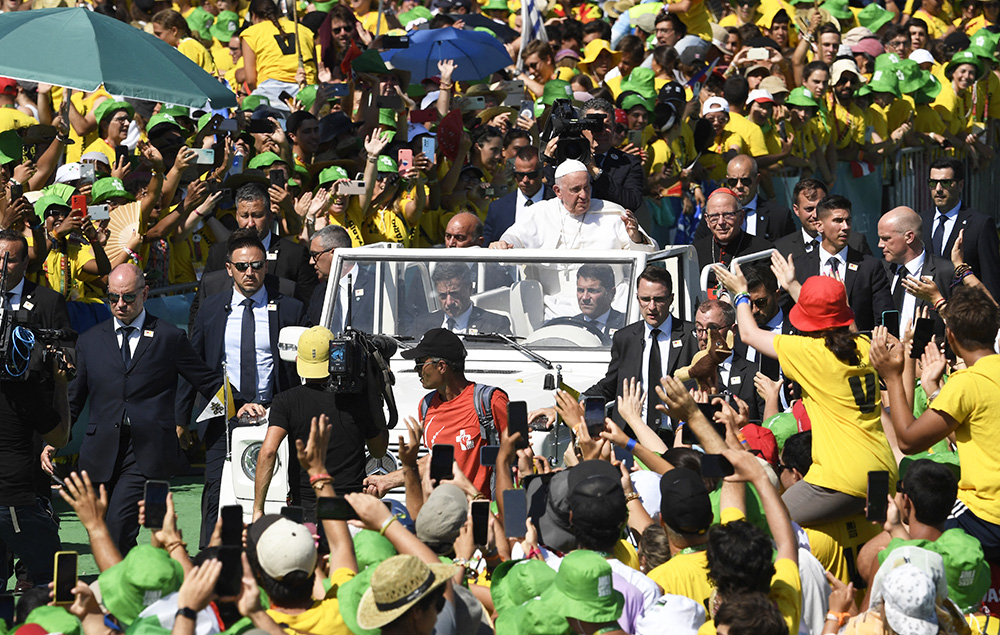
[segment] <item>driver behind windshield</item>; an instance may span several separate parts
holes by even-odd
[[[606,335],[610,336],[625,325],[625,314],[611,307],[615,297],[615,278],[613,269],[610,265],[598,264],[584,264],[577,272],[577,285],[576,292],[580,313],[572,318],[592,325]]]
[[[511,333],[509,318],[474,306],[471,298],[473,291],[472,272],[466,264],[461,262],[445,262],[437,264],[431,277],[441,309],[416,318],[411,335],[419,336],[434,328],[445,328],[457,334]]]

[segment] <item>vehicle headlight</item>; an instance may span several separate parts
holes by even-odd
[[[246,446],[242,454],[240,462],[245,476],[251,480],[255,480],[255,475],[257,463],[260,451],[262,447],[262,441],[257,441]]]

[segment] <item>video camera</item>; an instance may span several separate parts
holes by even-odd
[[[559,99],[554,101],[542,135],[543,145],[555,137],[559,138],[553,159],[557,165],[568,159],[574,159],[586,164],[591,160],[591,142],[583,134],[584,129],[596,132],[604,128],[606,115],[599,113],[593,113],[581,118],[569,100]]]

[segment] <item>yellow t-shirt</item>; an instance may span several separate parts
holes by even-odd
[[[904,99],[896,98],[889,107],[886,115],[889,135],[914,116],[914,108],[912,103]]]
[[[774,562],[775,572],[770,585],[769,598],[780,610],[789,629],[789,634],[794,635],[798,634],[798,628],[801,615],[801,581],[797,564],[790,559],[782,558]],[[709,619],[698,629],[698,635],[716,635],[714,619]]]
[[[36,125],[39,123],[36,119],[24,113],[12,106],[0,108],[0,132]]]
[[[865,113],[866,117],[866,123],[882,142],[888,140],[890,134],[887,117],[888,108],[884,108],[873,102]],[[866,129],[866,141],[870,141],[871,137]]]
[[[980,122],[985,121],[987,116],[991,119],[995,119],[1000,117],[1000,78],[994,72],[988,72],[985,78],[975,84],[973,96],[973,103],[975,120]]]
[[[882,527],[868,522],[862,513],[848,518],[835,520],[822,524],[803,528],[809,540],[810,550],[824,568],[846,584],[853,580],[857,583],[860,579],[856,566],[856,558],[862,546],[882,531]]]
[[[700,605],[705,606],[713,588],[709,580],[706,551],[702,549],[688,552],[683,551],[649,572],[648,576],[656,582],[667,593],[688,597]]]
[[[116,157],[115,149],[107,143],[104,139],[97,138],[83,150],[83,154],[91,152],[100,152],[107,157],[110,165],[115,165]]]
[[[169,241],[170,251],[168,274],[169,284],[175,284],[197,282],[200,278],[206,264],[209,249],[216,241],[214,234],[207,226],[203,226],[182,241],[173,240]]]
[[[735,147],[738,154],[750,154],[749,145],[745,139],[735,130],[730,127],[732,121],[724,128],[721,135],[716,137],[709,149],[712,153],[704,153],[698,161],[709,171],[709,178],[718,181],[725,177],[727,162],[722,156]]]
[[[687,12],[676,14],[687,27],[687,33],[691,35],[696,35],[706,40],[711,41],[711,27],[709,21],[709,15],[704,0],[693,0],[691,7]]]
[[[366,244],[382,242],[398,243],[405,247],[409,247],[411,230],[402,216],[390,207],[375,211],[363,224],[362,229]]]
[[[182,39],[178,44],[177,49],[207,72],[214,75],[216,72],[216,66],[212,54],[199,42],[192,38],[188,37]]]
[[[224,75],[235,67],[233,60],[228,47],[228,43],[223,44],[214,39],[210,52],[217,69]]]
[[[797,130],[790,124],[786,126],[793,137],[793,141],[791,155],[804,160],[809,160],[817,148],[814,136],[815,132],[815,127],[808,121],[802,128]]]
[[[959,135],[967,129],[968,123],[967,115],[971,109],[971,97],[968,90],[966,95],[959,95],[955,93],[951,82],[947,82],[942,85],[941,91],[932,105],[947,125],[949,133],[953,135]]]
[[[298,64],[296,48],[295,26],[293,22],[285,18],[281,18],[278,23],[282,26],[283,38],[274,24],[268,20],[260,22],[243,31],[241,36],[256,56],[257,86],[269,78],[288,83],[294,83]],[[307,84],[316,84],[316,64],[314,56],[313,34],[309,29],[300,25],[298,29],[298,44],[301,49]]]
[[[914,128],[917,132],[927,134],[934,133],[943,135],[948,132],[948,126],[937,111],[929,104],[916,104],[914,111]]]
[[[975,33],[980,30],[994,25],[994,23],[989,22],[984,15],[980,14],[969,21],[965,28],[965,33],[971,37]]]
[[[813,436],[812,455],[813,463],[804,479],[811,484],[836,490],[857,497],[866,497],[868,471],[885,470],[890,473],[890,482],[895,482],[897,469],[893,454],[886,440],[880,419],[881,409],[878,375],[869,362],[870,340],[864,336],[855,338],[860,355],[860,365],[848,366],[842,362],[826,347],[824,339],[804,336],[776,335],[773,341],[780,365],[786,377],[802,385],[803,401],[812,424]]]
[[[952,374],[938,396],[930,406],[933,410],[948,414],[961,424],[954,430],[961,467],[958,497],[977,517],[994,524],[1000,524],[1000,456],[996,453],[1000,444],[1000,429],[996,424],[996,413],[1000,412],[1000,355],[989,355],[980,359],[970,368],[959,370]]]
[[[267,614],[289,635],[302,635],[306,633],[328,635],[351,635],[351,631],[345,623],[341,614],[336,596],[340,586],[352,579],[356,574],[348,569],[340,568],[333,572],[330,577],[331,587],[324,599],[314,603],[311,608],[301,613],[293,615],[287,614],[274,609],[266,610]]]
[[[768,154],[766,142],[761,128],[739,113],[731,112],[729,123],[727,127],[737,132],[746,141],[752,156],[757,157]]]
[[[50,250],[43,265],[48,287],[64,295],[65,300],[92,303],[101,303],[104,299],[104,291],[99,285],[100,277],[87,274],[82,267],[95,258],[94,248],[81,237],[82,242],[67,240],[67,251],[64,255],[59,249]]]
[[[846,149],[852,142],[860,144],[864,142],[864,136],[865,120],[864,115],[856,105],[851,104],[849,108],[845,108],[837,102],[834,107],[832,122],[834,127],[834,132],[837,150]]]
[[[377,28],[380,34],[386,34],[391,28],[383,15],[379,21],[379,15],[377,10],[375,11],[370,11],[363,16],[357,16],[363,27],[372,34],[375,35]],[[379,22],[382,24],[379,26]]]
[[[79,162],[85,148],[99,138],[99,125],[82,137],[70,125],[70,137],[75,143],[66,147],[66,162]],[[80,91],[75,91],[70,100],[72,105],[76,107],[77,111],[86,115],[95,109],[95,103],[112,97],[102,86],[89,96]]]
[[[931,15],[922,9],[913,12],[912,17],[922,19],[927,25],[929,39],[936,39],[943,38],[947,33],[949,26],[945,21],[938,17]]]
[[[362,233],[362,229],[365,223],[364,215],[360,209],[358,201],[356,197],[352,197],[345,212],[341,215],[328,214],[327,219],[329,224],[343,227],[351,237],[352,247],[359,247],[367,243]]]
[[[445,212],[441,209],[435,209],[433,210],[425,210],[422,215],[411,242],[411,247],[420,248],[429,248],[443,243],[443,232],[441,224],[441,217]]]

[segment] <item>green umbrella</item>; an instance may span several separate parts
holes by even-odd
[[[0,76],[45,83],[91,92],[103,84],[109,93],[140,99],[202,107],[209,101],[214,109],[236,106],[235,95],[223,84],[168,44],[126,23],[83,8],[55,8],[3,13],[0,18]]]

